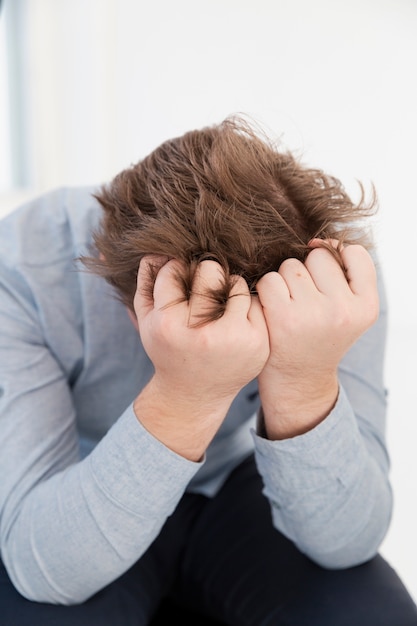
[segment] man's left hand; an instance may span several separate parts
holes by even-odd
[[[262,277],[256,285],[268,328],[270,343],[270,356],[258,379],[267,437],[271,439],[282,439],[302,434],[315,426],[327,416],[337,400],[338,390],[337,368],[343,356],[355,342],[377,319],[379,308],[376,273],[373,261],[368,252],[361,245],[349,245],[341,249],[341,256],[346,270],[345,274],[335,257],[321,245],[320,240],[312,240],[311,245],[312,249],[304,263],[293,258],[284,261],[277,272],[271,272]]]

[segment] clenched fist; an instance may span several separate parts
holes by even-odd
[[[341,254],[346,271],[346,275],[332,254],[321,245],[320,240],[312,240],[312,249],[304,264],[296,259],[288,259],[282,263],[278,271],[266,274],[257,284],[257,289],[267,323],[270,342],[270,356],[258,379],[267,436],[273,440],[295,436],[313,428],[329,413],[336,401],[338,393],[337,368],[343,356],[352,345],[377,319],[379,307],[375,267],[369,253],[360,245],[351,245],[341,249]]]
[[[209,290],[221,284],[223,274],[220,264],[210,260],[201,262],[197,268],[189,301],[183,299],[184,294],[176,277],[183,267],[178,260],[167,261],[158,271],[151,297],[145,287],[149,277],[149,260],[145,257],[140,264],[137,289],[134,304],[142,343],[155,368],[153,378],[134,404],[136,415],[148,430],[174,451],[195,460],[201,457],[224,418],[234,398],[241,389],[261,372],[269,356],[269,343],[267,327],[259,299],[251,296],[244,278],[235,277],[223,317],[200,326],[194,324],[207,312]]]

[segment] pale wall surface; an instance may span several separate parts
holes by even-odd
[[[417,225],[415,182],[417,133],[416,118],[417,3],[413,0],[212,0],[156,0],[150,4],[129,0],[74,0],[70,3],[53,0],[6,0],[2,17],[20,25],[20,36],[14,35],[12,47],[21,59],[20,72],[13,72],[12,85],[20,106],[11,108],[12,118],[21,109],[21,121],[3,129],[17,128],[23,151],[12,162],[31,195],[58,185],[102,182],[141,157],[166,138],[220,120],[231,113],[242,112],[253,117],[309,163],[336,175],[356,194],[355,178],[377,185],[381,208],[375,227],[391,305],[391,331],[387,362],[387,385],[390,391],[389,434],[396,505],[392,528],[382,548],[417,600],[416,481],[417,477],[416,442],[417,412],[413,393],[416,385],[417,317],[415,311],[414,244]],[[1,177],[3,212],[16,203],[14,191]],[[5,162],[2,172],[13,166]]]

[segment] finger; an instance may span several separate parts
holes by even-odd
[[[298,300],[312,295],[316,290],[313,280],[305,264],[294,258],[290,258],[283,261],[277,273],[284,279],[291,298]]]
[[[176,259],[171,259],[161,266],[157,273],[153,288],[153,294],[154,308],[160,310],[177,302],[181,302],[185,300],[185,294],[180,282],[177,277],[186,271],[183,263]],[[155,265],[152,270],[155,271]]]
[[[339,240],[333,238],[323,239],[317,238],[313,238],[308,242],[308,246],[311,248],[324,247],[323,244],[327,244],[331,245],[334,249],[337,249],[342,250],[344,246],[343,245]]]
[[[252,298],[246,280],[240,276],[232,276],[233,285],[230,291],[226,309],[227,312],[233,314],[240,314],[248,316],[252,302]]]
[[[346,269],[348,283],[352,292],[357,295],[368,295],[376,292],[377,279],[375,266],[371,256],[363,246],[355,244],[347,246],[342,252],[342,256]]]
[[[226,313],[226,318],[233,324],[236,322],[241,323],[241,321],[246,319],[250,326],[259,332],[264,333],[265,341],[265,347],[269,352],[269,345],[267,325],[263,309],[259,297],[251,295],[246,281],[243,277],[237,276],[231,276],[234,281],[227,304]],[[231,318],[234,314],[235,319]]]
[[[262,277],[256,284],[256,289],[262,306],[266,308],[277,307],[284,305],[288,305],[291,301],[291,296],[286,282],[283,277],[277,272],[269,272]]]
[[[315,247],[308,255],[305,261],[305,265],[318,291],[326,295],[333,296],[338,294],[343,295],[349,288],[344,272],[339,263],[330,251],[323,247]]]
[[[161,268],[169,259],[168,257],[157,255],[153,255],[149,254],[142,257],[140,261],[137,278],[137,288],[142,292],[144,296],[153,298],[153,287],[155,280],[157,274]],[[152,288],[149,288],[150,283]]]
[[[249,309],[247,313],[247,318],[252,326],[256,326],[258,329],[263,328],[267,333],[267,325],[264,312],[263,306],[261,302],[259,297],[254,296],[250,296],[249,300],[250,304]]]
[[[213,292],[220,291],[225,285],[225,274],[220,264],[215,261],[209,260],[205,260],[198,264],[193,281],[191,295],[189,301],[190,318],[200,319],[207,316],[210,317],[210,313],[213,309]],[[229,295],[225,292],[225,301]]]
[[[141,259],[138,270],[136,291],[134,299],[134,307],[138,319],[141,318],[149,312],[154,306],[153,288],[154,288],[155,277],[159,268],[167,261],[167,257],[162,257],[155,255],[146,255]]]

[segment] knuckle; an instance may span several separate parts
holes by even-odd
[[[349,329],[353,326],[357,324],[356,316],[351,304],[343,300],[342,302],[337,303],[337,304],[330,313],[330,324],[337,330],[341,332],[345,331]]]
[[[280,273],[282,271],[288,270],[291,271],[295,271],[299,270],[304,267],[303,263],[297,259],[292,257],[289,257],[282,262],[279,269]]]
[[[181,335],[181,330],[179,326],[177,316],[170,311],[168,307],[157,311],[152,322],[152,333],[165,343],[174,345]]]
[[[265,274],[260,278],[256,284],[256,288],[258,292],[266,291],[275,283],[277,275],[278,275],[277,272],[272,271]]]

